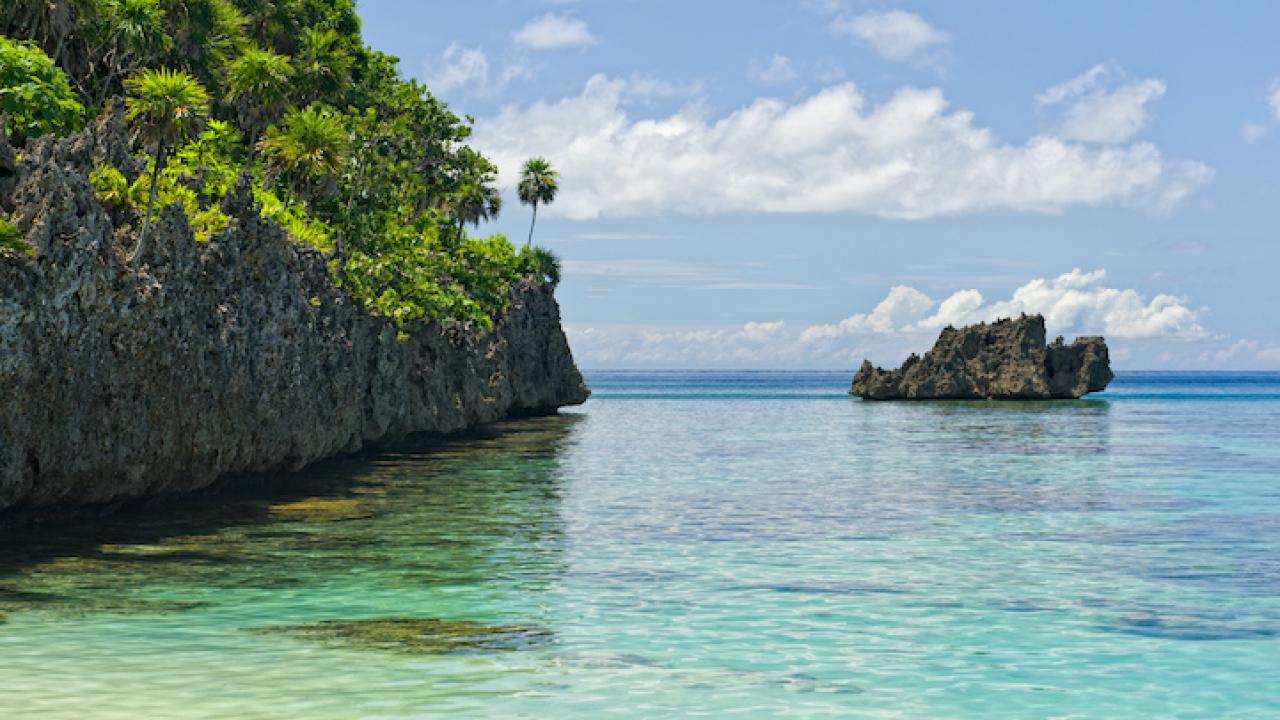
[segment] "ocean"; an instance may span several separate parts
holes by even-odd
[[[1108,391],[1079,401],[868,403],[845,396],[852,372],[671,372],[588,372],[594,398],[557,416],[512,422],[448,443],[420,442],[327,463],[287,478],[247,482],[213,493],[163,500],[76,524],[30,528],[0,539],[0,718],[753,718],[1280,718],[1280,373],[1121,373]]]

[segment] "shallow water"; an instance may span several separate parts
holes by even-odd
[[[332,463],[295,478],[200,498],[166,502],[68,528],[31,530],[0,539],[0,718],[23,718],[809,717],[972,718],[1277,717],[1280,708],[1280,374],[1127,374],[1094,400],[1053,403],[865,403],[845,397],[849,373],[593,373],[593,400],[561,416],[512,423],[486,436]]]

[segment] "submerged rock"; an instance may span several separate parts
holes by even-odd
[[[923,356],[911,355],[898,370],[888,371],[873,366],[866,360],[855,376],[850,393],[869,400],[932,399],[1022,399],[1031,400],[1079,398],[1087,393],[1102,391],[1112,379],[1107,346],[1101,337],[1080,337],[1068,346],[1060,337],[1047,347],[1044,319],[1040,314],[959,328],[945,328],[932,349]]]
[[[353,620],[336,620],[301,625],[268,627],[261,629],[263,633],[277,633],[318,640],[332,646],[422,654],[438,654],[471,651],[517,650],[542,644],[552,639],[550,631],[543,627],[528,625],[490,625],[469,621],[406,617],[382,617]]]
[[[550,288],[528,280],[512,290],[510,310],[490,329],[459,323],[417,325],[406,342],[394,322],[364,312],[330,281],[325,255],[292,242],[276,224],[262,219],[244,180],[222,202],[231,224],[208,242],[196,242],[180,206],[159,209],[146,252],[135,266],[123,260],[135,240],[124,227],[118,230],[87,182],[93,165],[106,160],[134,176],[122,116],[113,112],[74,138],[36,140],[17,158],[0,135],[0,204],[36,250],[35,257],[0,253],[0,508],[103,503],[204,487],[226,475],[297,469],[327,457],[419,433],[451,433],[514,416],[548,413],[585,400],[588,393],[561,328],[559,310]]]

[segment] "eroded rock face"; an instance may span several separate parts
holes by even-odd
[[[588,393],[560,326],[559,308],[550,290],[529,282],[515,289],[509,314],[489,330],[454,323],[421,327],[404,343],[391,322],[365,314],[329,282],[323,255],[290,242],[276,224],[261,220],[244,183],[223,204],[233,221],[227,230],[209,243],[196,243],[179,207],[161,210],[139,267],[128,267],[122,258],[135,239],[115,228],[85,180],[92,163],[108,158],[130,175],[137,171],[129,158],[123,124],[118,114],[69,140],[37,142],[26,149],[0,202],[14,209],[13,221],[38,248],[35,258],[0,257],[0,507],[98,503],[202,487],[227,474],[299,468],[325,457],[419,432],[448,433],[515,415],[542,413],[585,401]],[[13,156],[1,139],[0,162]]]
[[[1018,319],[1008,319],[957,329],[950,327],[943,330],[934,347],[922,357],[912,354],[897,371],[885,371],[865,361],[855,377],[850,393],[869,400],[934,399],[1055,399],[1078,398],[1089,392],[1102,391],[1114,377],[1109,367],[1108,349],[1102,337],[1080,337],[1068,346],[1059,338],[1047,347],[1043,316],[1024,316]]]

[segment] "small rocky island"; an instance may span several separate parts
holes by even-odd
[[[854,378],[850,393],[866,400],[993,399],[1021,400],[1076,399],[1088,393],[1102,391],[1114,377],[1110,369],[1108,349],[1102,337],[1079,337],[1069,346],[1060,337],[1047,346],[1044,317],[1024,315],[1017,319],[1004,319],[961,328],[945,327],[932,349],[921,357],[912,353],[898,370],[886,371],[865,361]]]

